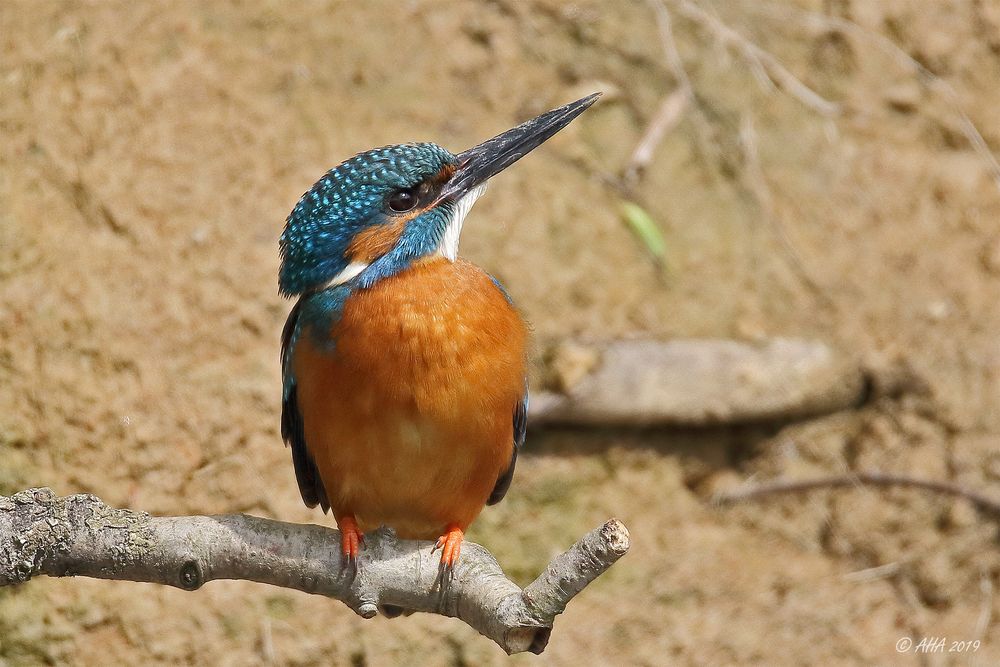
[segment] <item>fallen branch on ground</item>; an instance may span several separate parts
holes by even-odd
[[[546,424],[704,426],[795,419],[857,407],[865,398],[868,383],[857,358],[842,354],[820,342],[789,339],[771,339],[758,344],[731,340],[663,340],[563,341],[547,352],[550,383],[556,391],[532,392],[529,408],[529,423],[535,426]]]
[[[567,551],[552,560],[543,574],[522,590],[506,577],[491,554],[481,546],[466,542],[452,578],[441,578],[432,542],[399,540],[391,530],[383,528],[366,535],[359,573],[341,563],[339,532],[324,527],[287,523],[244,515],[154,517],[142,512],[111,508],[93,495],[55,496],[50,489],[39,488],[0,498],[0,587],[22,583],[36,576],[86,576],[104,579],[156,583],[192,591],[214,579],[238,579],[270,584],[338,599],[367,619],[382,609],[421,611],[459,618],[511,654],[524,651],[543,652],[555,618],[577,593],[616,562],[630,547],[626,527],[614,518],[586,535]]]
[[[713,499],[717,504],[731,504],[760,499],[775,495],[791,493],[802,493],[821,489],[871,487],[896,487],[913,488],[940,494],[962,498],[970,502],[981,512],[1000,518],[1000,500],[995,500],[980,493],[950,482],[917,478],[899,474],[875,472],[857,472],[846,475],[799,481],[782,480],[715,495]]]

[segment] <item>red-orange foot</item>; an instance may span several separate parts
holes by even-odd
[[[444,535],[438,538],[434,549],[442,548],[441,563],[445,568],[450,570],[454,568],[458,561],[464,536],[463,530],[457,524],[449,524]]]
[[[359,529],[355,518],[351,515],[336,518],[341,535],[341,543],[342,553],[347,563],[357,563],[361,544],[363,541],[363,535]]]

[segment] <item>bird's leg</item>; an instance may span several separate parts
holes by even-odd
[[[345,564],[357,564],[361,544],[363,543],[363,535],[359,529],[355,518],[352,513],[336,517],[337,524],[341,535],[341,544],[342,554],[345,560]]]
[[[458,524],[452,523],[447,526],[446,531],[443,535],[439,537],[433,550],[442,549],[441,561],[441,565],[450,571],[454,568],[458,561],[461,549],[461,545],[464,538],[464,531]]]

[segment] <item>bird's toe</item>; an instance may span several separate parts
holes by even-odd
[[[450,524],[444,534],[439,537],[435,545],[434,550],[441,549],[441,565],[448,570],[452,570],[457,563],[460,555],[462,542],[464,538],[464,532],[461,528],[454,524]]]
[[[341,551],[345,565],[350,565],[357,566],[361,546],[363,543],[363,533],[361,533],[353,516],[340,517],[337,521],[341,536]]]

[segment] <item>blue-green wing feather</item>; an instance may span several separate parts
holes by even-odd
[[[500,502],[506,494],[511,484],[515,469],[518,453],[526,438],[528,398],[527,378],[525,378],[525,390],[523,396],[515,405],[513,409],[513,448],[509,466],[499,477],[492,492],[487,501],[487,505],[494,505]],[[513,306],[513,300],[504,286],[495,276],[490,275],[490,279],[508,302]]]
[[[500,502],[506,494],[512,482],[516,464],[518,453],[526,438],[528,398],[528,394],[526,390],[521,400],[514,406],[513,415],[513,446],[510,464],[504,473],[500,475],[490,496],[487,501],[487,505],[494,505]]]
[[[320,505],[325,513],[330,507],[327,494],[314,461],[308,449],[305,441],[302,416],[299,410],[297,400],[297,388],[291,366],[291,360],[295,342],[299,337],[302,328],[301,313],[304,299],[300,299],[291,310],[282,331],[281,359],[283,386],[283,395],[281,421],[281,434],[286,446],[291,448],[295,473],[302,500],[309,507]]]

